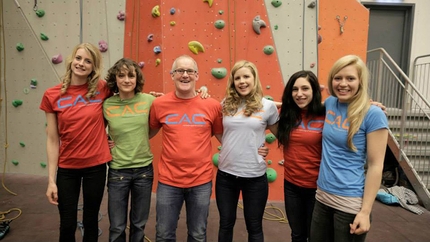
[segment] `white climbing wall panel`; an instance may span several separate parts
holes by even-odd
[[[290,76],[294,73],[301,70],[309,70],[317,74],[318,67],[317,62],[318,58],[317,47],[318,13],[318,0],[278,0],[282,4],[278,7],[272,7],[273,0],[265,0],[271,27],[278,56],[284,83],[286,84]]]
[[[125,11],[125,0],[107,0],[103,1],[89,0],[65,0],[37,1],[37,9],[46,11],[43,17],[37,16],[34,10],[35,0],[8,0],[3,2],[4,35],[5,43],[1,45],[1,80],[0,139],[5,148],[0,150],[0,164],[3,172],[4,163],[7,173],[21,173],[47,175],[47,169],[40,164],[47,164],[46,155],[45,114],[39,108],[41,99],[46,89],[59,83],[60,79],[65,70],[65,62],[73,47],[81,42],[90,42],[96,45],[101,40],[108,42],[108,51],[103,53],[104,73],[117,60],[123,56],[124,22],[117,19],[118,11]],[[50,58],[59,54],[63,55],[63,62],[59,64],[53,64]],[[12,106],[12,100],[23,100],[23,105],[16,107]],[[29,87],[32,79],[37,79],[37,85],[35,89]],[[19,52],[16,47],[18,43],[23,43],[24,51]],[[41,32],[50,39],[44,42],[40,37]],[[18,162],[17,166],[13,164],[13,160]],[[20,146],[20,142],[26,146]]]

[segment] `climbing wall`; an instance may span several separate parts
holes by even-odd
[[[283,88],[290,75],[296,71],[305,69],[317,71],[317,9],[316,2],[308,1],[265,1],[261,0],[211,1],[207,0],[187,1],[173,0],[169,1],[149,0],[145,1],[127,0],[126,23],[124,39],[124,55],[144,64],[143,70],[146,80],[144,91],[153,91],[168,92],[175,89],[169,73],[174,59],[180,55],[186,54],[192,56],[197,62],[199,66],[199,79],[196,86],[208,85],[210,95],[220,101],[224,97],[229,71],[236,61],[244,59],[254,62],[258,68],[263,88],[264,94],[272,97],[276,100],[281,100]],[[271,178],[269,200],[283,200],[283,167],[277,163],[282,160],[282,153],[275,142],[265,144],[271,149],[267,160]],[[161,134],[151,140],[156,164],[161,150]],[[218,143],[214,138],[213,143],[213,152],[215,156],[218,152]],[[195,44],[197,52],[193,52]]]
[[[46,156],[45,113],[38,108],[43,94],[46,89],[59,83],[61,77],[65,71],[65,61],[75,45],[81,42],[90,42],[97,45],[100,40],[105,41],[108,45],[107,51],[102,53],[105,68],[111,65],[123,55],[124,22],[117,19],[120,10],[125,11],[125,1],[119,0],[96,1],[92,0],[82,1],[48,1],[18,0],[12,1],[2,1],[2,9],[1,13],[4,21],[3,30],[5,42],[1,47],[1,85],[0,96],[1,100],[0,121],[0,137],[3,148],[0,152],[1,157],[0,162],[1,168],[10,173],[21,173],[47,175]]]

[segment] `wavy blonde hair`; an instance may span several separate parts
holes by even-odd
[[[71,55],[67,58],[66,63],[66,72],[61,80],[62,84],[61,90],[61,94],[65,94],[67,90],[71,83],[71,79],[72,73],[71,66],[76,54],[79,49],[83,49],[90,55],[92,59],[93,69],[91,73],[87,76],[88,90],[86,96],[88,99],[94,97],[96,93],[97,89],[97,85],[102,73],[102,58],[101,53],[97,47],[90,43],[82,43],[76,46],[75,46],[73,50]]]
[[[244,115],[249,117],[255,112],[262,108],[262,101],[263,93],[261,84],[259,78],[258,71],[255,65],[251,62],[244,60],[236,62],[232,69],[229,77],[224,101],[223,102],[223,107],[222,111],[224,115],[228,116],[232,116],[237,112],[239,107],[244,100],[245,106]],[[251,72],[254,78],[254,86],[252,91],[248,95],[244,97],[240,96],[235,87],[234,82],[234,76],[237,71],[242,68],[248,68]]]
[[[348,55],[341,58],[335,62],[329,73],[328,80],[328,85],[331,95],[338,97],[334,94],[332,82],[336,74],[344,68],[348,66],[354,66],[357,71],[359,81],[359,85],[357,93],[348,101],[347,117],[349,124],[347,139],[347,143],[349,148],[354,151],[358,150],[353,143],[353,137],[358,131],[370,107],[368,91],[369,73],[365,63],[358,56],[354,55]]]

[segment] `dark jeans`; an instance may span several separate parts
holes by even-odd
[[[285,209],[291,230],[291,242],[307,242],[310,234],[310,230],[312,214],[314,208],[316,188],[305,188],[297,186],[291,183],[284,179],[284,193]]]
[[[131,194],[130,211],[130,221],[129,242],[143,242],[145,237],[144,230],[149,215],[153,180],[153,166],[151,164],[145,167],[126,169],[109,169],[108,174],[108,209],[110,225],[109,230],[109,242],[126,242],[126,237],[127,217],[130,193]]]
[[[352,224],[354,220],[356,215],[343,212],[332,208],[323,204],[318,201],[316,201],[313,213],[312,219],[310,239],[311,242],[364,242],[366,237],[367,233],[360,235],[350,234],[350,224]]]
[[[102,164],[94,167],[79,169],[72,169],[58,168],[57,173],[58,203],[59,203],[58,207],[60,215],[60,242],[75,242],[75,234],[77,226],[77,215],[78,203],[81,186],[82,184],[83,198],[83,219],[82,219],[84,230],[83,242],[93,242],[98,241],[98,215],[104,191],[106,179],[106,164]]]
[[[218,170],[216,178],[216,201],[220,216],[220,221],[218,237],[218,242],[228,242],[233,240],[233,230],[236,219],[237,208],[240,191],[242,191],[245,223],[248,233],[248,241],[252,242],[256,241],[260,242],[264,240],[262,225],[262,221],[268,196],[268,183],[266,173],[262,176],[254,178],[245,178],[237,177],[222,171]]]
[[[201,185],[188,188],[181,188],[171,186],[158,182],[156,205],[156,242],[172,242],[176,241],[176,230],[182,206],[185,200],[187,227],[188,231],[187,242],[206,242],[207,221],[209,212],[210,198],[212,191],[212,181]]]

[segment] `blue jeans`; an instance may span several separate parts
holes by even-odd
[[[310,240],[312,242],[364,242],[367,234],[366,233],[361,235],[350,234],[350,223],[352,224],[354,220],[356,215],[343,212],[332,208],[323,204],[318,201],[316,201],[312,217]]]
[[[220,216],[220,222],[218,236],[218,242],[230,242],[233,238],[233,230],[236,219],[237,208],[240,191],[242,191],[245,223],[248,233],[248,242],[260,241],[264,241],[264,237],[262,225],[262,221],[268,196],[268,182],[266,174],[262,176],[253,178],[243,178],[232,175],[222,171],[218,170],[216,178],[216,201]]]
[[[181,209],[185,200],[188,233],[187,242],[202,242],[206,241],[207,220],[209,212],[210,198],[212,191],[212,181],[209,182],[198,186],[187,188],[180,188],[171,186],[158,182],[156,205],[156,241],[171,242],[176,241],[176,231]]]
[[[72,169],[58,168],[57,173],[57,178],[56,182],[58,190],[58,207],[60,215],[60,242],[75,242],[75,236],[77,225],[77,214],[78,204],[81,186],[82,184],[83,196],[83,217],[82,221],[84,228],[83,242],[94,242],[98,240],[98,227],[99,211],[104,191],[106,179],[106,164],[102,164],[94,167],[79,169]]]
[[[109,230],[109,242],[125,242],[126,238],[127,214],[130,194],[131,194],[130,211],[130,227],[129,242],[143,242],[145,236],[144,229],[149,216],[153,179],[153,166],[151,164],[145,167],[126,169],[109,169],[108,174],[108,209],[110,225]]]
[[[316,192],[316,188],[303,188],[291,183],[284,179],[284,193],[285,209],[291,230],[291,242],[307,242],[310,234],[310,230],[312,214],[316,200],[315,197]]]

